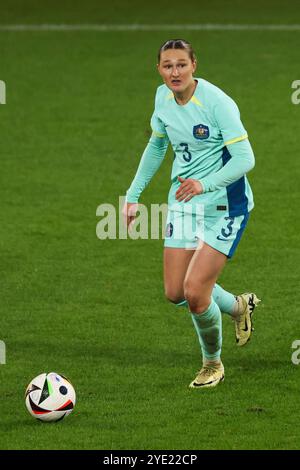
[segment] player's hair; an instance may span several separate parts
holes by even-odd
[[[160,59],[161,55],[162,52],[168,49],[182,49],[186,51],[193,62],[196,60],[196,56],[191,44],[187,41],[183,39],[170,39],[163,43],[159,49],[158,54],[158,63],[160,63]]]

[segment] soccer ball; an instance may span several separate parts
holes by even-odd
[[[51,371],[50,373],[43,373],[34,378],[27,387],[25,394],[25,401],[27,409],[32,416],[42,421],[50,422],[62,420],[63,418],[71,413],[75,405],[76,397],[75,391],[70,381],[63,376]]]

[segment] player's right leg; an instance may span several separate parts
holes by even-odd
[[[183,286],[184,280],[189,264],[195,250],[187,250],[184,248],[176,248],[164,247],[164,281],[165,295],[167,299],[174,303],[178,305],[186,303],[184,296],[184,290]]]
[[[168,300],[177,305],[188,305],[184,297],[184,292],[183,285],[188,266],[197,246],[197,241],[192,232],[192,221],[193,216],[188,214],[184,218],[184,214],[176,211],[169,210],[168,212],[164,247],[164,278],[165,294]]]
[[[200,318],[199,312],[196,314],[191,313],[192,320],[197,333],[202,351],[206,354],[203,358],[203,366],[195,379],[190,386],[193,388],[201,388],[212,387],[216,385],[224,379],[224,368],[219,356],[221,345],[221,312],[212,299],[208,310],[205,306],[204,313],[207,314]],[[175,248],[165,247],[164,252],[164,271],[165,289],[166,297],[175,304],[180,305],[185,299],[185,294],[184,290],[186,275],[195,251],[182,248]],[[216,266],[217,274],[219,271],[219,265],[209,258],[209,263],[205,266],[199,265],[198,271],[202,271],[205,278],[207,270]],[[209,279],[207,288],[209,292],[206,297],[210,298],[212,289],[215,279]],[[205,290],[203,287],[205,283],[201,281],[200,276],[199,287],[199,298]],[[224,256],[216,252],[216,256]],[[208,250],[213,251],[208,246]],[[193,273],[192,277],[196,278]],[[222,258],[222,264],[224,263]]]

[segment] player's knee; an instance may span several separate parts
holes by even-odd
[[[171,302],[176,304],[182,301],[183,299],[183,297],[182,292],[179,292],[173,288],[173,289],[170,287],[166,287],[165,290],[165,295],[167,299]]]
[[[184,282],[184,296],[187,301],[189,305],[189,308],[191,312],[200,314],[206,311],[210,303],[210,299],[203,293],[203,289],[201,289],[201,285],[196,284],[188,280]]]

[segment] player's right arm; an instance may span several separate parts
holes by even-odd
[[[148,143],[144,151],[135,176],[126,194],[126,201],[123,209],[123,213],[127,227],[129,227],[131,223],[133,223],[138,206],[138,201],[141,194],[159,168],[163,160],[167,150],[169,142],[168,136],[167,136],[163,122],[159,118],[154,110],[151,120],[152,134]]]

